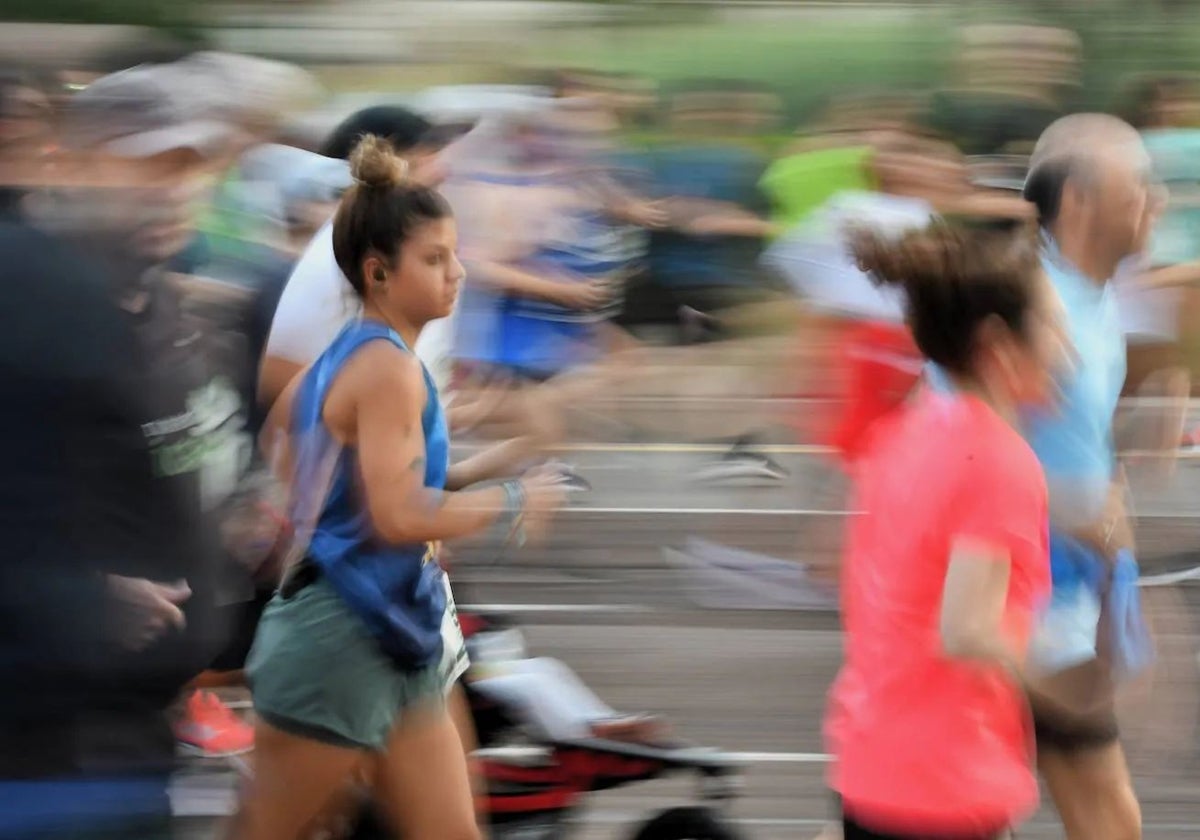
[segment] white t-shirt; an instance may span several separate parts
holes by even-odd
[[[899,323],[904,319],[903,295],[899,289],[875,286],[867,274],[859,269],[846,246],[844,231],[849,224],[869,227],[888,237],[898,237],[907,231],[926,227],[934,217],[933,207],[923,200],[876,193],[854,191],[841,193],[816,210],[808,220],[773,244],[763,258],[784,275],[813,308],[831,315]]]
[[[320,228],[293,269],[276,310],[265,350],[266,355],[278,357],[306,366],[316,360],[348,322],[362,314],[361,302],[335,261],[332,239],[332,221]],[[447,380],[451,345],[450,317],[427,324],[413,350],[430,371],[440,388]]]

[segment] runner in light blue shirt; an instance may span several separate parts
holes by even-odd
[[[1033,670],[1061,675],[1083,696],[1065,696],[1061,681],[1041,682],[1030,690],[1041,767],[1069,838],[1116,840],[1141,837],[1141,815],[1119,739],[1110,676],[1146,664],[1148,645],[1137,604],[1137,575],[1112,433],[1114,414],[1125,376],[1125,345],[1112,278],[1123,261],[1145,250],[1157,208],[1149,176],[1149,159],[1136,131],[1113,116],[1086,114],[1060,119],[1045,131],[1031,159],[1023,196],[1036,205],[1044,238],[1043,267],[1060,296],[1074,356],[1060,377],[1061,398],[1056,409],[1023,418],[1027,436],[1045,469],[1050,503],[1053,598],[1030,647]],[[1097,657],[1099,633],[1107,632],[1113,657]],[[946,388],[946,380],[935,369],[926,376],[932,387]],[[1109,621],[1100,624],[1101,603],[1107,604]]]
[[[1085,528],[1102,517],[1117,463],[1111,426],[1125,376],[1125,343],[1112,284],[1095,282],[1064,258],[1055,242],[1047,237],[1043,253],[1043,268],[1059,294],[1065,310],[1067,332],[1074,349],[1073,369],[1059,381],[1063,396],[1057,409],[1025,419],[1026,436],[1043,465],[1051,494],[1052,516],[1057,527],[1073,530]]]
[[[1053,600],[1029,651],[1034,668],[1060,673],[1073,690],[1065,694],[1063,680],[1041,681],[1030,689],[1040,763],[1069,839],[1116,840],[1141,837],[1141,814],[1119,738],[1111,679],[1147,664],[1148,650],[1136,589],[1137,570],[1113,440],[1113,418],[1125,376],[1125,345],[1111,279],[1123,262],[1147,248],[1149,229],[1158,209],[1150,180],[1150,160],[1135,129],[1108,115],[1082,114],[1059,119],[1044,131],[1032,155],[1023,195],[1036,206],[1045,241],[1043,266],[1064,304],[1067,332],[1074,345],[1074,363],[1061,377],[1062,398],[1056,413],[1027,418],[1027,435],[1046,472],[1050,503]],[[1101,600],[1108,611],[1108,621],[1100,623]],[[1100,648],[1110,649],[1111,656],[1097,657]],[[1101,631],[1110,644],[1099,645]]]

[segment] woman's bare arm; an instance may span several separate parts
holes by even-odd
[[[509,477],[514,473],[521,461],[530,457],[534,453],[529,441],[522,437],[502,442],[481,451],[451,466],[447,472],[446,491],[460,491],[481,482]]]
[[[343,441],[356,446],[367,507],[376,533],[387,542],[406,543],[456,539],[482,530],[494,523],[505,509],[509,497],[501,486],[466,492],[447,492],[424,487],[426,453],[421,418],[427,390],[418,360],[389,344],[377,343],[361,350],[343,370],[327,401],[326,413],[350,420],[352,440]]]

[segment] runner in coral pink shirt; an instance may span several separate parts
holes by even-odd
[[[914,338],[922,353],[951,374],[960,386],[954,396],[922,389],[908,406],[886,419],[886,433],[874,434],[854,466],[856,516],[850,522],[843,567],[842,604],[846,641],[845,663],[831,693],[826,732],[835,760],[830,782],[842,801],[845,838],[981,840],[998,837],[1032,813],[1038,803],[1031,724],[1019,677],[1034,618],[1049,592],[1047,497],[1042,468],[1014,426],[1019,404],[1044,401],[1051,392],[1050,371],[1063,352],[1056,300],[1038,266],[1035,243],[1020,233],[966,230],[941,223],[892,243],[867,232],[856,236],[855,254],[878,281],[903,286]]]
[[[1046,493],[1039,462],[1017,432],[976,396],[952,397],[924,391],[862,464],[854,508],[869,511],[851,526],[843,574],[843,618],[847,636],[845,665],[836,685],[827,729],[838,759],[832,779],[853,818],[921,836],[989,837],[1029,815],[1039,795],[1032,767],[1032,735],[1024,697],[1012,674],[997,666],[963,661],[948,654],[940,631],[943,593],[953,551],[969,544],[1009,565],[1002,634],[1013,652],[1025,649],[1037,607],[1049,591]]]

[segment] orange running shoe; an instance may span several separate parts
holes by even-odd
[[[230,757],[251,752],[254,747],[254,732],[252,727],[240,718],[212,692],[197,690],[186,700],[183,717],[175,725],[175,735],[183,749],[192,754],[208,758]]]

